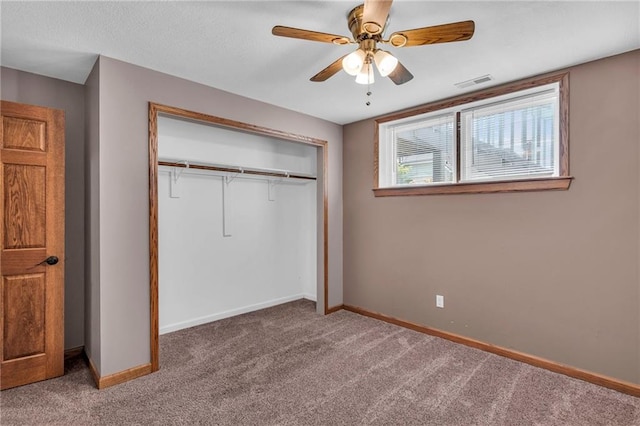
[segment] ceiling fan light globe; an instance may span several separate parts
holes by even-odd
[[[365,85],[374,83],[374,76],[372,64],[368,63],[363,66],[361,70],[357,75],[355,79],[356,83]]]
[[[381,76],[384,77],[388,76],[396,67],[398,63],[398,59],[388,52],[382,50],[378,50],[374,55],[374,60]]]
[[[366,56],[364,50],[358,49],[347,56],[342,60],[342,66],[345,72],[346,72],[350,75],[356,76],[360,72],[363,67],[364,61]]]

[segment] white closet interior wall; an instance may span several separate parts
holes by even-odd
[[[317,276],[317,185],[315,180],[304,181],[272,178],[272,202],[269,196],[269,180],[264,177],[238,175],[229,179],[231,183],[224,183],[224,178],[211,172],[182,169],[172,197],[171,190],[171,167],[160,166],[158,179],[159,231],[159,317],[161,334],[302,298],[316,300]],[[317,147],[168,117],[160,117],[158,121],[158,158],[252,168],[286,170],[292,173],[317,176]],[[223,185],[225,189],[225,219],[228,236],[223,236]]]

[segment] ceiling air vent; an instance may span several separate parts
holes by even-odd
[[[454,85],[460,89],[463,89],[471,86],[487,82],[493,80],[493,77],[490,75],[485,75],[483,76],[478,77],[462,82],[457,83]]]

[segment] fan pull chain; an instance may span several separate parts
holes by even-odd
[[[366,93],[367,97],[368,97],[366,102],[366,106],[370,106],[371,103],[369,99],[372,94],[371,90],[370,89],[370,83],[368,83],[367,87],[367,91]]]

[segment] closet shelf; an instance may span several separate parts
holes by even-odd
[[[315,176],[289,172],[285,170],[242,167],[229,165],[195,162],[181,160],[165,159],[159,159],[158,164],[160,166],[176,167],[188,169],[200,170],[204,170],[236,174],[259,175],[259,176],[285,178],[312,180],[317,180]]]

